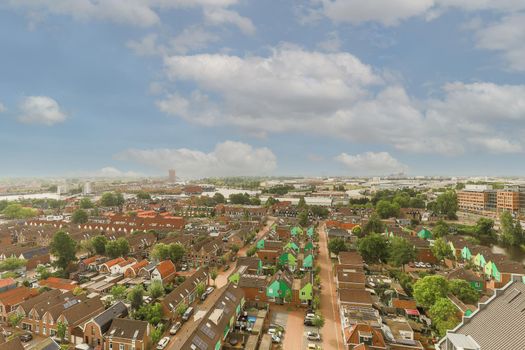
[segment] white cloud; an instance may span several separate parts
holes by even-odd
[[[318,47],[322,50],[328,52],[336,52],[340,50],[342,43],[337,32],[330,32],[325,40],[317,44],[317,48]]]
[[[406,172],[409,168],[394,158],[387,152],[366,152],[361,154],[350,155],[346,153],[342,153],[335,158],[335,160],[341,163],[357,174],[372,175],[386,175],[388,174]]]
[[[502,18],[501,20],[495,23],[486,24],[476,31],[477,43],[478,48],[501,52],[509,68],[518,71],[525,71],[525,13],[516,13]]]
[[[222,8],[217,7],[215,8],[204,8],[204,15],[207,22],[216,25],[228,24],[232,24],[236,26],[245,34],[251,35],[255,33],[256,29],[254,25],[250,19],[246,17],[240,16],[237,12],[230,10]]]
[[[471,140],[472,144],[477,144],[484,150],[490,153],[498,154],[505,153],[521,153],[523,150],[523,145],[516,143],[512,143],[508,140],[500,138],[495,137],[491,138],[476,138]]]
[[[525,128],[525,85],[500,85],[489,83],[466,84],[459,82],[444,85],[440,91],[441,97],[427,100],[413,99],[399,83],[388,74],[367,65],[348,53],[331,53],[309,52],[293,47],[278,47],[268,57],[254,56],[243,57],[218,54],[172,56],[165,59],[166,74],[175,86],[180,82],[189,82],[197,86],[189,96],[178,93],[167,94],[157,103],[160,110],[194,123],[212,127],[218,125],[233,126],[257,136],[273,133],[293,132],[341,138],[352,142],[389,145],[403,151],[423,153],[460,154],[480,147],[479,139],[506,139],[518,150],[521,144],[521,133]],[[493,145],[492,150],[507,151],[512,148]],[[171,91],[173,86],[166,86]]]
[[[157,41],[157,34],[149,34],[138,40],[129,40],[126,44],[127,47],[134,51],[136,55],[143,56],[147,56],[158,55],[163,53],[163,49],[159,45]]]
[[[42,124],[50,126],[59,123],[63,122],[67,119],[67,115],[62,110],[57,102],[52,98],[45,96],[28,96],[21,102],[20,109],[21,113],[18,118],[18,121],[29,124]]]
[[[154,167],[161,170],[166,170],[174,167],[180,169],[180,173],[185,177],[226,176],[237,175],[242,176],[266,174],[270,174],[275,170],[277,165],[274,153],[269,149],[265,147],[261,148],[255,148],[248,144],[239,142],[229,141],[217,144],[213,151],[206,153],[201,151],[184,148],[174,149],[148,149],[144,150],[134,149],[130,149],[117,155],[116,158],[120,160],[132,161],[141,164]]]
[[[380,23],[386,26],[396,25],[401,21],[414,16],[419,16],[425,14],[434,4],[434,0],[379,0],[371,1],[349,0],[322,0],[323,11],[325,15],[334,21],[339,22],[349,22],[355,24],[371,21]]]
[[[86,177],[109,178],[114,178],[135,177],[141,177],[142,175],[136,172],[130,171],[122,171],[116,168],[111,166],[107,166],[97,170],[91,171],[79,171],[68,174],[68,176],[73,177]]]
[[[0,102],[0,113],[7,111],[7,109],[4,104]]]

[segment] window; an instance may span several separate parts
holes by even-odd
[[[94,336],[95,334],[95,328],[93,325],[91,328],[91,335]]]
[[[109,342],[109,350],[112,350],[113,349],[113,345],[112,342]]]
[[[45,335],[46,335],[46,328],[47,327],[43,326],[42,334]]]
[[[124,350],[124,344],[119,344],[119,350]]]

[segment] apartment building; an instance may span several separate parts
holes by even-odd
[[[509,211],[515,213],[525,213],[525,186],[508,186],[501,190],[494,190],[491,185],[467,185],[464,190],[457,191],[458,207],[460,211],[478,213],[494,212],[499,213],[503,211]]]

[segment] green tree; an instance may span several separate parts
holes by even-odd
[[[400,237],[393,237],[390,241],[390,246],[389,263],[394,266],[402,266],[404,271],[404,265],[410,262],[415,260],[417,255],[414,245],[409,242],[405,239]]]
[[[23,318],[23,315],[16,312],[12,312],[14,313],[10,313],[7,318],[7,321],[10,326],[15,328],[19,325]]]
[[[90,209],[94,207],[94,205],[90,199],[86,197],[84,197],[79,201],[79,205],[81,209]]]
[[[240,249],[240,247],[238,245],[234,244],[231,246],[231,250],[234,255],[236,255]]]
[[[298,222],[300,226],[306,227],[308,224],[308,211],[305,209],[304,209],[299,213],[298,218]]]
[[[478,219],[478,220],[475,227],[476,235],[476,237],[485,242],[492,242],[494,241],[498,238],[494,229],[494,222],[493,220],[489,218],[482,217]]]
[[[213,268],[210,273],[210,277],[213,281],[213,282],[215,286],[215,280],[216,280],[218,276],[218,272],[216,268]]]
[[[304,196],[301,196],[298,203],[297,207],[301,209],[303,209],[307,207],[306,202]]]
[[[134,317],[137,319],[144,320],[155,326],[161,322],[163,314],[162,307],[160,303],[154,303],[156,304],[143,305],[135,312]]]
[[[57,259],[54,264],[61,269],[65,270],[70,263],[76,260],[76,249],[77,243],[64,231],[57,231],[54,235],[50,245],[50,250],[53,255],[57,257]]]
[[[328,244],[328,248],[330,251],[331,252],[337,255],[342,251],[346,251],[347,249],[346,243],[345,243],[344,239],[340,238],[337,237],[330,240]]]
[[[446,191],[437,197],[434,207],[435,211],[451,220],[457,219],[456,213],[458,209],[458,205],[457,196],[454,191]]]
[[[319,313],[315,315],[312,322],[314,327],[316,327],[319,334],[321,327],[322,329],[325,324],[325,320],[324,317],[320,314]]]
[[[271,195],[267,200],[265,204],[265,207],[270,207],[278,203],[279,203],[279,201],[273,197]]]
[[[121,301],[126,299],[127,293],[127,288],[123,285],[116,285],[111,288],[110,292],[111,296],[112,294],[113,300],[117,300]]]
[[[439,220],[433,228],[432,230],[432,234],[434,238],[437,238],[444,237],[449,234],[449,226],[445,221],[441,220]]]
[[[523,241],[523,231],[519,220],[513,218],[511,213],[505,210],[500,216],[500,224],[501,240],[503,244],[511,246],[516,246],[520,245]]]
[[[58,322],[57,325],[57,335],[59,339],[63,342],[66,336],[67,327],[65,323],[61,322]]]
[[[152,344],[157,344],[160,340],[164,332],[164,327],[162,324],[154,328],[153,329],[151,332],[151,338]]]
[[[153,280],[150,285],[148,289],[148,292],[150,296],[154,299],[156,299],[164,295],[165,292],[164,289],[162,282],[158,280]]]
[[[116,206],[116,197],[114,193],[110,192],[105,192],[102,196],[100,200],[100,205],[104,207],[109,207]]]
[[[88,222],[88,216],[87,212],[81,209],[79,209],[75,211],[72,216],[72,222],[75,224],[83,224]]]
[[[129,242],[123,237],[121,237],[114,241],[108,241],[105,247],[106,256],[107,255],[111,258],[126,256],[129,254],[130,247],[129,246]]]
[[[366,262],[371,263],[376,263],[383,262],[387,260],[389,255],[389,244],[386,238],[382,234],[373,233],[358,240],[358,249],[361,254]]]
[[[312,306],[314,310],[318,310],[320,307],[321,300],[320,299],[319,295],[315,295],[313,298],[312,302]]]
[[[448,284],[446,280],[443,276],[437,275],[429,275],[431,276],[426,276],[416,282],[413,287],[414,289],[413,294],[415,299],[418,304],[424,307],[428,308],[432,306],[440,298],[445,298],[448,292]]]
[[[256,246],[252,246],[251,248],[247,250],[246,254],[249,258],[250,257],[256,254],[257,250]]]
[[[221,204],[226,203],[226,201],[225,196],[218,192],[214,194],[213,199],[216,204]]]
[[[370,216],[370,217],[368,221],[363,228],[363,232],[366,236],[366,234],[375,233],[380,233],[384,232],[385,227],[379,216],[375,213]]]
[[[394,197],[392,201],[394,205],[395,204],[400,208],[406,208],[410,207],[410,200],[411,198],[409,194],[405,192],[398,192]]]
[[[184,301],[177,306],[176,311],[179,316],[182,317],[188,308],[188,306]]]
[[[390,201],[386,200],[381,200],[377,203],[376,207],[376,211],[380,218],[386,219],[388,218],[395,217],[399,216],[399,211],[400,209],[398,204],[392,203]]]
[[[431,250],[434,256],[440,261],[442,261],[447,258],[453,258],[453,253],[451,248],[446,241],[442,238],[437,238],[434,242],[433,247],[432,245]]]
[[[138,285],[133,288],[132,288],[128,294],[127,298],[130,303],[133,310],[137,310],[142,306],[143,302],[144,290],[142,286]]]
[[[108,242],[106,237],[101,235],[99,235],[92,238],[92,244],[96,254],[100,255],[104,255],[105,253],[105,247],[107,243]]]
[[[464,304],[474,304],[478,302],[479,298],[479,294],[467,281],[459,279],[454,279],[448,282],[448,287],[450,292],[461,300]]]
[[[457,325],[459,321],[456,315],[458,310],[454,304],[447,298],[442,297],[437,299],[435,303],[431,306],[429,310],[429,314],[438,333],[440,337],[445,336],[447,329],[453,329]]]
[[[32,208],[23,207],[22,205],[17,203],[12,203],[14,204],[8,204],[1,213],[8,219],[25,219],[33,217],[38,215],[38,211]]]
[[[201,282],[196,286],[196,292],[199,299],[201,298],[204,293],[206,289],[205,283]]]
[[[24,259],[20,259],[16,257],[10,257],[0,262],[0,271],[11,271],[16,270],[26,265],[27,261]]]
[[[136,199],[145,200],[151,200],[151,195],[147,192],[143,191],[139,191],[136,196],[138,198]]]

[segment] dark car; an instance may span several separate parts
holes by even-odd
[[[313,325],[313,320],[311,319],[305,319],[304,321],[304,325],[307,326],[313,326],[314,324]]]
[[[26,333],[21,335],[20,336],[20,340],[23,342],[28,342],[32,340],[33,339],[32,334],[28,333]]]

